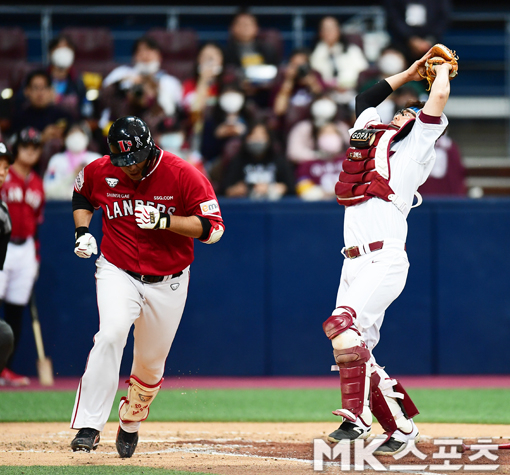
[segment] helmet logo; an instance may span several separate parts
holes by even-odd
[[[128,152],[130,151],[132,146],[132,142],[128,140],[119,140],[118,142],[120,150],[123,152]]]
[[[137,148],[143,148],[144,146],[142,142],[138,136],[136,136],[134,137],[136,142]]]

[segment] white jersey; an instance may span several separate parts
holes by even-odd
[[[431,172],[435,159],[434,144],[448,126],[448,120],[443,113],[440,118],[427,116],[420,111],[410,132],[403,140],[391,144],[390,171],[389,186],[399,196],[411,207],[414,195],[420,185],[424,183]],[[393,238],[405,242],[407,235],[407,225],[406,216],[392,203],[375,197],[357,205],[346,207],[344,221],[344,239],[346,247]],[[371,125],[380,124],[381,120],[375,108],[371,107],[362,112],[349,132],[351,134],[356,130],[366,128]]]

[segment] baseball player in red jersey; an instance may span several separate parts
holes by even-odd
[[[12,328],[16,346],[21,336],[23,310],[28,303],[38,271],[38,262],[36,248],[37,227],[43,221],[44,195],[42,179],[32,170],[38,162],[42,152],[41,137],[40,133],[34,128],[25,128],[16,137],[13,149],[15,161],[10,170],[1,192],[2,199],[7,203],[12,222],[12,230],[5,260],[4,270],[0,272],[0,300],[4,300],[4,311],[5,319]],[[21,386],[30,384],[29,378],[17,374],[10,370],[10,360],[0,375],[0,384],[4,385]]]
[[[88,228],[94,209],[102,209],[103,219],[101,254],[96,262],[97,299],[100,323],[77,393],[70,427],[79,430],[71,445],[73,451],[96,449],[103,428],[108,419],[117,389],[122,354],[130,329],[134,324],[134,356],[127,397],[122,398],[119,410],[120,423],[115,444],[121,457],[131,457],[136,448],[140,423],[148,417],[149,407],[160,389],[166,360],[183,312],[187,295],[191,262],[193,258],[193,237],[209,244],[217,242],[225,231],[216,196],[208,179],[184,160],[155,146],[146,123],[137,117],[123,117],[114,122],[109,131],[108,142],[111,153],[87,165],[77,176],[72,204],[76,230],[75,252],[79,257],[88,258],[97,253],[97,243]]]
[[[0,197],[0,271],[3,270],[3,267],[11,234],[12,224],[7,206]],[[8,323],[0,319],[0,372],[3,371],[12,352],[14,347],[14,335],[12,329]],[[6,179],[10,168],[14,161],[14,157],[9,151],[4,143],[0,141],[0,191]]]
[[[449,72],[452,66],[447,63],[436,67],[437,75],[426,103],[408,104],[407,108],[397,112],[389,125],[382,124],[376,107],[394,91],[407,82],[421,80],[420,72],[431,54],[427,54],[405,71],[381,81],[356,97],[356,122],[350,131],[351,141],[335,191],[339,203],[346,206],[344,222],[344,261],[335,309],[323,325],[324,331],[333,344],[335,360],[339,369],[342,397],[342,408],[333,413],[344,418],[339,428],[329,435],[329,440],[335,442],[367,438],[370,434],[373,414],[385,430],[386,438],[373,454],[392,455],[403,450],[409,441],[419,439],[419,432],[412,419],[418,411],[401,384],[389,376],[382,367],[376,364],[372,351],[379,341],[379,333],[386,310],[402,291],[405,285],[409,264],[406,253],[407,217],[419,186],[427,179],[435,160],[434,143],[444,132],[448,123],[443,111],[450,93]],[[398,340],[394,347],[398,352]]]

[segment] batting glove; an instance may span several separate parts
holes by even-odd
[[[92,254],[97,254],[98,250],[96,241],[92,234],[88,233],[88,228],[83,227],[77,229],[75,235],[76,240],[75,245],[74,251],[77,256],[81,258],[90,258]]]
[[[135,207],[135,218],[138,226],[143,229],[166,229],[170,227],[170,215],[167,213],[163,213],[154,207],[150,206],[139,205]]]

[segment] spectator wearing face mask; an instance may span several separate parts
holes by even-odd
[[[322,157],[315,160],[301,162],[297,164],[296,169],[297,194],[306,201],[333,199],[335,198],[335,185],[342,170],[342,164],[345,158],[345,153],[347,148],[347,144],[344,130],[340,131],[337,124],[330,122],[324,125],[317,130],[316,149]]]
[[[225,194],[229,197],[248,197],[254,199],[276,200],[287,194],[295,194],[295,189],[293,171],[290,165],[283,155],[278,152],[270,131],[263,122],[256,122],[251,126],[243,140],[239,153],[229,163],[226,173],[225,185],[226,189]]]
[[[75,55],[74,51],[75,47],[71,40],[66,35],[60,35],[51,40],[49,47],[49,52],[50,64],[48,70],[52,79],[52,84],[55,95],[55,103],[69,112],[74,119],[78,119],[82,117],[90,117],[92,114],[92,106],[86,97],[86,89],[81,78],[73,66]]]
[[[83,122],[75,124],[68,128],[65,138],[65,151],[55,154],[50,160],[43,181],[46,198],[50,200],[71,200],[73,192],[74,182],[81,169],[96,159],[101,157],[101,155],[88,149],[90,142],[91,133],[87,124]]]
[[[327,159],[337,153],[332,142],[341,144],[341,149],[338,153],[344,152],[349,141],[348,130],[348,125],[344,122],[337,119],[338,107],[336,103],[326,95],[318,97],[311,105],[310,110],[311,119],[304,120],[297,123],[290,131],[287,142],[287,158],[298,167],[300,163],[312,162]],[[326,132],[321,140],[321,147],[319,144],[319,131],[330,123],[336,130],[337,134],[328,138]]]
[[[116,68],[104,79],[100,96],[100,101],[102,109],[99,125],[106,132],[114,120],[121,116],[134,115],[143,119],[154,130],[160,122],[175,115],[182,102],[182,86],[179,80],[160,69],[162,56],[158,43],[150,37],[141,37],[134,43],[132,51],[132,65],[123,65]]]
[[[352,101],[356,93],[356,88],[359,74],[370,66],[362,49],[357,45],[353,43],[349,43],[343,35],[338,20],[331,16],[326,16],[321,21],[319,27],[319,41],[311,54],[310,61],[312,68],[319,72],[327,85],[336,91],[335,100],[341,104],[347,104]]]
[[[205,162],[210,162],[218,158],[221,154],[226,144],[229,140],[236,139],[244,135],[247,129],[247,124],[253,120],[254,115],[254,111],[248,107],[245,96],[240,87],[236,83],[231,83],[224,86],[219,96],[218,102],[210,116],[205,122],[202,136],[201,153]]]

